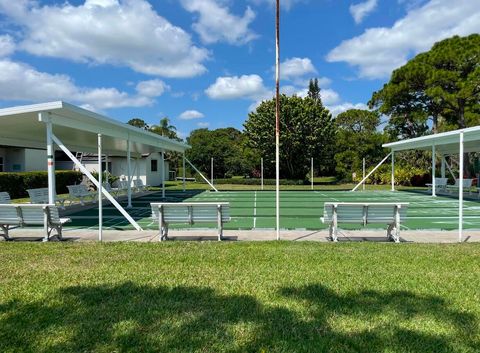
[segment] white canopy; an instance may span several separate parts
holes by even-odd
[[[446,155],[459,153],[459,147],[460,135],[463,131],[464,152],[480,152],[480,126],[474,126],[476,127],[467,128],[441,133],[389,143],[383,145],[383,147],[391,149],[393,152],[407,150],[431,150],[434,145],[438,153]]]
[[[61,101],[22,106],[0,109],[0,145],[31,148],[45,149],[47,144],[46,137],[45,123],[42,119],[47,119],[51,121],[54,134],[66,144],[70,150],[82,152],[97,152],[97,134],[103,134],[103,152],[110,155],[126,155],[127,147],[127,141],[130,140],[131,150],[132,155],[137,155],[161,151],[172,151],[183,152],[190,147],[184,143],[169,139],[141,129]],[[42,113],[42,118],[38,116]]]

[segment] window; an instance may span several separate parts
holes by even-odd
[[[153,172],[157,172],[158,170],[158,161],[154,159],[152,159],[151,162],[151,171]]]
[[[0,172],[3,172],[4,170],[4,161],[3,157],[0,156]]]

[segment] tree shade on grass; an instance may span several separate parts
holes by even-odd
[[[59,352],[306,352],[477,352],[480,345],[479,266],[480,245],[474,244],[448,245],[382,244],[325,244],[274,242],[262,243],[201,243],[175,242],[166,244],[137,244],[133,243],[107,244],[36,244],[16,243],[0,244],[3,270],[0,279],[0,352]]]

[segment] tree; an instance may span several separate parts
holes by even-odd
[[[396,138],[407,138],[419,136],[428,133],[427,120],[432,119],[432,132],[436,133],[440,129],[450,129],[463,128],[480,121],[480,115],[477,109],[480,99],[480,35],[475,34],[465,37],[455,36],[435,44],[430,51],[418,55],[405,65],[394,71],[390,80],[380,91],[374,93],[369,104],[371,108],[376,108],[380,113],[392,116],[388,127]]]
[[[281,178],[305,179],[310,167],[310,158],[314,157],[322,162],[321,173],[327,173],[333,171],[334,165],[332,159],[334,132],[334,125],[332,117],[328,110],[322,106],[321,101],[316,101],[310,97],[302,98],[295,96],[289,97],[282,94],[280,98],[281,114],[280,127],[281,131],[280,146]],[[249,146],[259,153],[257,154],[264,158],[265,176],[272,177],[275,173],[275,100],[269,100],[261,103],[254,112],[250,113],[244,125]]]
[[[145,130],[149,130],[150,128],[147,123],[143,120],[139,118],[133,118],[128,121],[127,124],[140,128]]]
[[[352,109],[339,114],[335,120],[336,128],[336,139],[335,154],[336,170],[337,174],[340,178],[349,180],[354,172],[360,171],[362,167],[362,159],[366,158],[369,162],[378,160],[384,156],[384,152],[382,148],[382,144],[385,140],[384,135],[377,130],[380,123],[379,113],[366,110]]]
[[[318,79],[316,78],[314,79],[310,79],[309,84],[308,97],[312,99],[317,102],[321,102],[320,89],[319,85],[318,84]]]
[[[245,137],[243,133],[234,128],[230,127],[213,130],[205,129],[199,129],[192,131],[186,141],[192,148],[187,151],[187,158],[201,171],[207,174],[206,176],[210,178],[211,168],[211,158],[214,158],[214,178],[221,178],[230,177],[236,175],[251,175],[255,162],[251,160],[255,157],[249,150],[245,143]]]
[[[180,140],[177,134],[177,130],[175,126],[170,124],[170,119],[167,117],[165,117],[160,120],[159,125],[153,125],[150,129],[151,132],[155,133],[168,138],[176,140]]]

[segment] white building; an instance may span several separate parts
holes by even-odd
[[[21,148],[17,147],[1,146],[0,149],[0,172],[23,172],[47,170],[46,160],[47,156],[46,150]]]

